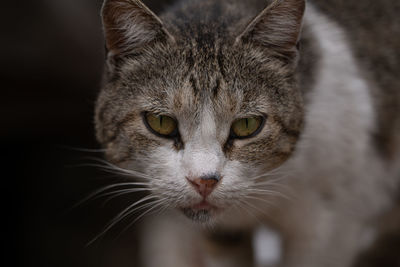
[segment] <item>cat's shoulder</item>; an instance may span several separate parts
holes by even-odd
[[[400,18],[398,15],[400,11],[400,1],[391,0],[373,1],[375,0],[354,1],[338,0],[316,1],[308,1],[316,10],[341,27],[347,38],[351,51],[364,75],[364,79],[369,80],[371,84],[370,90],[376,114],[376,122],[377,126],[373,134],[376,146],[383,155],[393,158],[399,155],[400,143],[400,81],[397,76],[400,71],[400,55],[399,51],[400,43]]]

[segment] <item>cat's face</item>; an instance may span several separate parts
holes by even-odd
[[[294,68],[287,58],[278,57],[277,52],[229,35],[218,39],[205,27],[197,27],[196,39],[184,32],[174,31],[174,37],[163,30],[160,40],[151,44],[146,43],[145,49],[136,49],[134,53],[121,54],[109,61],[110,66],[108,78],[98,100],[96,121],[98,137],[105,147],[108,160],[121,166],[139,172],[138,176],[146,181],[152,193],[165,201],[165,205],[180,209],[188,216],[197,221],[210,221],[217,215],[238,205],[249,195],[253,194],[256,178],[279,166],[289,158],[294,149],[301,130],[303,116],[301,98],[294,76]],[[144,6],[132,6],[136,10],[143,11]],[[109,50],[113,49],[109,42]]]

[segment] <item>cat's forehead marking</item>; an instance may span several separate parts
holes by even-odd
[[[212,34],[205,33],[201,34],[201,37],[197,36],[193,37],[182,44],[188,50],[184,53],[186,57],[185,62],[188,62],[190,71],[187,74],[187,80],[189,81],[190,89],[188,87],[185,93],[192,95],[191,103],[188,103],[196,109],[202,109],[206,106],[210,109],[211,107],[203,104],[207,102],[222,102],[218,105],[220,106],[226,102],[231,104],[233,101],[227,101],[228,97],[228,94],[222,91],[226,90],[226,85],[224,76],[222,70],[222,56],[218,42],[220,42]],[[176,100],[175,103],[176,103],[175,107],[182,107],[182,101]],[[177,98],[182,98],[183,93],[178,88]],[[203,36],[208,36],[206,41],[204,40]],[[223,107],[226,108],[231,111],[232,107]]]

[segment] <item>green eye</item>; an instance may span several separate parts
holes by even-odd
[[[147,123],[148,126],[155,132],[160,135],[167,136],[173,136],[177,129],[177,125],[176,121],[172,118],[168,116],[160,115],[155,115],[151,113],[146,113],[145,115],[145,119]]]
[[[236,120],[232,125],[232,126],[231,130],[234,136],[234,137],[239,138],[251,137],[253,135],[260,129],[263,121],[262,117],[252,117],[248,118],[244,118]]]

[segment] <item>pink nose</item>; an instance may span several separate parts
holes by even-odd
[[[193,179],[187,178],[188,182],[189,181],[199,194],[205,198],[212,192],[218,183],[220,179],[220,175],[210,175],[206,176],[203,176],[199,178],[195,178]]]

